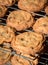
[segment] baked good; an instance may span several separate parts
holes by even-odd
[[[11,45],[12,44],[4,42],[3,44],[3,48],[5,48],[10,49]]]
[[[38,19],[37,20],[33,27],[33,30],[36,32],[44,34],[48,34],[48,17],[42,17]]]
[[[45,12],[48,16],[48,6],[46,6],[45,11]]]
[[[15,0],[0,0],[0,5],[11,6],[17,1]]]
[[[0,47],[0,65],[4,65],[7,61],[9,61],[11,54],[10,55],[11,51],[9,49],[3,48]],[[10,52],[5,52],[8,51]]]
[[[18,56],[14,55],[11,59],[11,64],[14,65],[30,65],[30,62],[27,60]],[[34,59],[36,60],[32,60],[31,63],[33,65],[37,65],[38,63],[38,59]]]
[[[2,44],[4,42],[11,42],[12,40],[15,36],[12,28],[7,26],[0,25],[0,44]]]
[[[24,30],[32,26],[34,22],[34,19],[32,15],[28,12],[21,10],[18,10],[11,12],[8,17],[6,23],[7,21],[7,25],[12,27],[16,29],[18,31]]]
[[[16,54],[20,54],[24,55],[25,54],[30,55],[34,55],[41,52],[43,50],[44,46],[44,44],[43,43],[45,39],[44,36],[38,33],[32,32],[24,32],[24,33],[17,35],[15,39],[12,40],[11,47],[18,53]]]
[[[45,4],[47,3],[47,0],[19,0],[18,5],[19,8],[30,12],[37,12],[43,9]]]
[[[4,17],[4,16],[6,13],[7,12],[7,8],[4,6],[0,5],[0,17]]]

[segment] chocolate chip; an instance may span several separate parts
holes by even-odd
[[[34,49],[32,46],[31,49]]]
[[[22,41],[25,41],[23,40],[25,39],[21,38]]]
[[[44,24],[42,25],[45,27],[48,25]]]
[[[2,9],[0,7],[0,12],[2,12]]]

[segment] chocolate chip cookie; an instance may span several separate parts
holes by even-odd
[[[6,15],[7,9],[5,6],[1,5],[0,6],[0,17],[4,17],[5,13]]]
[[[7,21],[7,25],[12,27],[16,29],[18,31],[24,30],[28,28],[32,27],[32,26],[34,23],[34,19],[32,15],[28,12],[21,10],[16,10],[18,11],[14,11],[10,13],[8,17],[6,23]]]
[[[18,56],[14,55],[11,59],[11,64],[14,65],[30,65],[30,62],[27,60]],[[38,63],[38,59],[34,59],[36,60],[32,60],[31,63],[33,65],[37,65]]]
[[[44,17],[37,19],[37,20],[33,27],[33,30],[36,32],[44,34],[48,34],[48,17]]]
[[[15,0],[0,0],[0,5],[11,6],[17,1]]]
[[[0,65],[4,65],[10,58],[11,54],[10,55],[11,51],[9,49],[3,48],[0,47]],[[8,51],[10,52],[5,52]]]
[[[16,36],[15,40],[14,38],[11,44],[12,48],[19,54],[25,55],[23,54],[32,55],[36,55],[34,54],[39,53],[43,50],[44,46],[44,43],[43,43],[45,39],[44,36],[38,33],[32,32],[25,32],[21,34]]]
[[[47,3],[47,0],[19,0],[18,5],[19,8],[30,12],[37,12],[43,9],[45,4]]]
[[[11,42],[14,37],[15,36],[13,31],[11,27],[0,25],[0,44],[2,44],[4,42]]]
[[[45,12],[48,16],[48,5],[45,9]]]

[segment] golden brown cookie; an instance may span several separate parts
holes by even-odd
[[[7,8],[4,6],[0,5],[0,17],[4,17],[4,16],[6,13],[7,12]]]
[[[18,31],[24,30],[32,26],[34,22],[34,20],[33,16],[29,13],[25,11],[21,10],[16,10],[18,11],[14,11],[10,13],[8,17],[6,23],[7,21],[7,25],[12,27],[16,29]]]
[[[37,12],[43,9],[45,4],[47,1],[48,0],[19,0],[18,5],[19,8],[30,12]]]
[[[30,65],[30,62],[27,60],[18,56],[16,56],[14,55],[11,59],[11,64],[14,65]],[[34,59],[36,60],[32,60],[31,63],[33,65],[37,65],[38,63],[38,59]]]
[[[44,34],[48,34],[48,17],[44,17],[37,19],[37,20],[33,27],[33,30],[36,32]]]
[[[17,1],[15,0],[0,0],[0,5],[11,6]]]
[[[44,40],[45,40],[43,35],[33,32],[27,32],[23,33],[19,35],[17,35],[15,39],[14,38],[11,45],[14,50],[17,50],[15,51],[19,54],[25,55],[23,54],[32,55],[36,55],[34,54],[39,53],[43,50],[44,46],[44,43],[43,45]]]
[[[45,12],[48,16],[48,5],[45,9]]]
[[[11,42],[12,40],[15,36],[13,31],[11,27],[0,25],[0,44],[2,44],[4,42]]]
[[[11,45],[12,44],[4,42],[3,44],[3,48],[5,48],[10,49]]]
[[[3,48],[0,47],[0,65],[4,65],[10,58],[11,54],[10,55],[11,51],[9,49]],[[5,52],[8,51],[10,52]]]

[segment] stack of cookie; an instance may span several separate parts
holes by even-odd
[[[42,51],[43,53],[44,45],[46,44],[43,43],[45,40],[44,36],[40,34],[33,32],[25,32],[21,34],[16,36],[15,39],[14,38],[11,45],[12,47],[16,52],[18,54],[20,54],[26,57],[33,58],[31,59],[36,58],[36,59],[35,59],[31,61],[33,65],[37,65],[38,63],[38,57],[37,59],[36,56],[36,55],[41,53]],[[15,63],[15,59],[14,58],[15,56],[13,57],[12,62],[13,63],[15,64],[16,65]],[[21,62],[20,60],[19,58],[18,61],[20,61],[19,63],[24,61],[22,60]],[[13,61],[13,59],[14,59],[14,63]],[[17,61],[17,57],[16,60]],[[29,65],[28,63],[27,65]],[[12,65],[13,65],[14,64],[12,64]],[[22,63],[22,65],[23,65],[23,64]],[[24,63],[24,65],[25,65],[25,64]]]
[[[12,28],[7,26],[0,25],[0,61],[0,65],[3,65],[9,61],[11,57],[11,49],[10,49],[8,44],[10,44],[15,35]],[[4,45],[3,48],[1,46]],[[6,45],[5,46],[5,44],[6,44]]]
[[[11,27],[0,25],[0,44],[3,44],[4,42],[9,43],[11,42],[15,35]]]
[[[43,17],[39,18],[40,19],[35,20],[35,17],[30,13],[33,12],[38,12],[44,9],[45,6],[47,2],[47,0],[19,0],[18,3],[18,7],[22,10],[17,10],[10,12],[10,13],[7,18],[6,23],[6,25],[5,26],[1,25],[0,26],[0,45],[6,45],[4,46],[3,46],[2,50],[0,52],[0,65],[4,65],[7,61],[11,60],[11,64],[14,65],[37,65],[39,60],[39,59],[38,55],[39,57],[42,52],[43,52],[45,44],[44,42],[45,40],[45,35],[48,35],[48,16]],[[0,0],[0,19],[2,16],[3,18],[6,13],[8,8],[9,7],[11,6],[14,5],[17,0]],[[12,56],[13,55],[9,55],[13,52],[11,52],[12,48],[14,52],[15,51],[16,54]],[[25,30],[29,29],[30,28],[34,31],[31,31],[25,32]],[[45,10],[46,14],[48,15],[48,5],[47,8]],[[23,33],[17,35],[15,32],[22,32],[23,30]],[[10,52],[6,52],[5,54],[4,50],[8,51]],[[8,47],[9,44],[11,48]],[[30,58],[32,60],[27,60]],[[15,55],[18,54],[18,56]],[[24,58],[25,57],[27,58]]]

